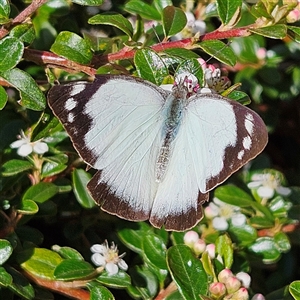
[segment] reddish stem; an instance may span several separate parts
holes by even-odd
[[[24,271],[23,270],[23,275],[24,275],[32,281],[36,283],[38,285],[42,287],[53,291],[54,292],[67,296],[68,298],[82,300],[89,300],[90,298],[90,294],[88,291],[81,288],[74,288],[70,287],[70,283],[69,282],[46,280],[42,278],[35,276],[28,272]]]
[[[40,65],[46,65],[50,67],[58,67],[75,72],[83,72],[91,76],[95,75],[96,70],[99,66],[119,60],[130,59],[134,57],[136,50],[128,47],[124,47],[118,52],[100,56],[94,56],[91,67],[79,64],[68,60],[50,52],[30,49],[25,49],[24,54],[24,59],[34,62]],[[163,51],[167,49],[178,48],[193,49],[198,47],[196,43],[207,40],[211,40],[226,39],[234,37],[249,36],[248,26],[243,28],[233,29],[225,31],[216,31],[202,35],[198,38],[189,38],[177,41],[173,41],[156,44],[150,48],[157,52]]]

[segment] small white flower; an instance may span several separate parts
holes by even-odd
[[[37,154],[43,154],[49,150],[48,145],[40,140],[32,142],[30,140],[30,136],[26,136],[24,132],[22,130],[20,136],[18,136],[18,140],[12,143],[11,143],[10,147],[13,148],[17,148],[17,154],[23,157],[27,156],[33,152]]]
[[[111,245],[110,248],[106,239],[105,241],[102,245],[98,244],[93,245],[90,249],[93,253],[92,257],[91,258],[92,262],[97,266],[104,266],[109,275],[114,275],[118,273],[119,269],[126,271],[128,267],[125,261],[122,259],[125,255],[125,253],[118,255],[118,250],[116,245],[115,245],[113,241]]]
[[[283,196],[287,196],[291,193],[291,189],[282,186],[281,183],[280,177],[270,173],[265,173],[263,174],[254,174],[251,179],[252,179],[252,182],[248,183],[248,187],[251,189],[256,189],[258,195],[262,198],[268,199],[272,198],[275,194],[275,192]]]
[[[216,198],[215,197],[211,203],[206,207],[205,211],[205,215],[208,219],[212,219],[212,226],[217,230],[223,231],[228,229],[230,221],[233,226],[241,226],[245,224],[246,222],[246,216],[243,215],[240,211],[240,207],[239,207],[225,203]]]

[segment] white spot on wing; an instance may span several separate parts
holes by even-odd
[[[70,92],[70,96],[74,96],[78,94],[84,90],[86,86],[86,84],[84,83],[80,84],[73,85],[72,90]]]
[[[243,158],[245,152],[246,151],[242,150],[238,152],[237,158],[240,160]]]
[[[252,135],[254,125],[253,123],[254,119],[252,114],[248,113],[246,116],[244,123],[246,129],[250,136]]]
[[[73,99],[75,98],[69,98],[65,103],[65,109],[69,111],[73,110],[76,106],[77,102]]]
[[[251,137],[249,136],[245,137],[243,139],[243,147],[248,150],[250,149],[252,142]]]
[[[73,113],[69,113],[68,116],[68,121],[69,123],[73,123],[74,119],[74,114]]]

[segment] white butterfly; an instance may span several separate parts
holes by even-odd
[[[60,119],[70,136],[75,148],[86,163],[98,170],[87,186],[92,196],[103,210],[128,220],[139,221],[148,219],[153,226],[160,227],[164,225],[167,230],[183,231],[192,227],[202,218],[202,205],[209,197],[208,192],[224,181],[234,172],[260,153],[267,143],[267,131],[262,119],[253,111],[237,102],[212,93],[193,93],[186,85],[186,80],[178,80],[171,93],[148,82],[134,77],[119,75],[97,75],[93,83],[77,82],[53,87],[48,94],[49,104],[56,116]]]

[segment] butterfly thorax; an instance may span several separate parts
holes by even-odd
[[[170,159],[171,148],[171,144],[175,138],[178,132],[180,125],[182,117],[183,110],[187,103],[188,94],[188,90],[184,84],[178,84],[173,87],[171,94],[166,101],[167,111],[165,123],[163,130],[163,143],[160,149],[159,154],[156,165],[156,181],[160,183],[163,179]]]

